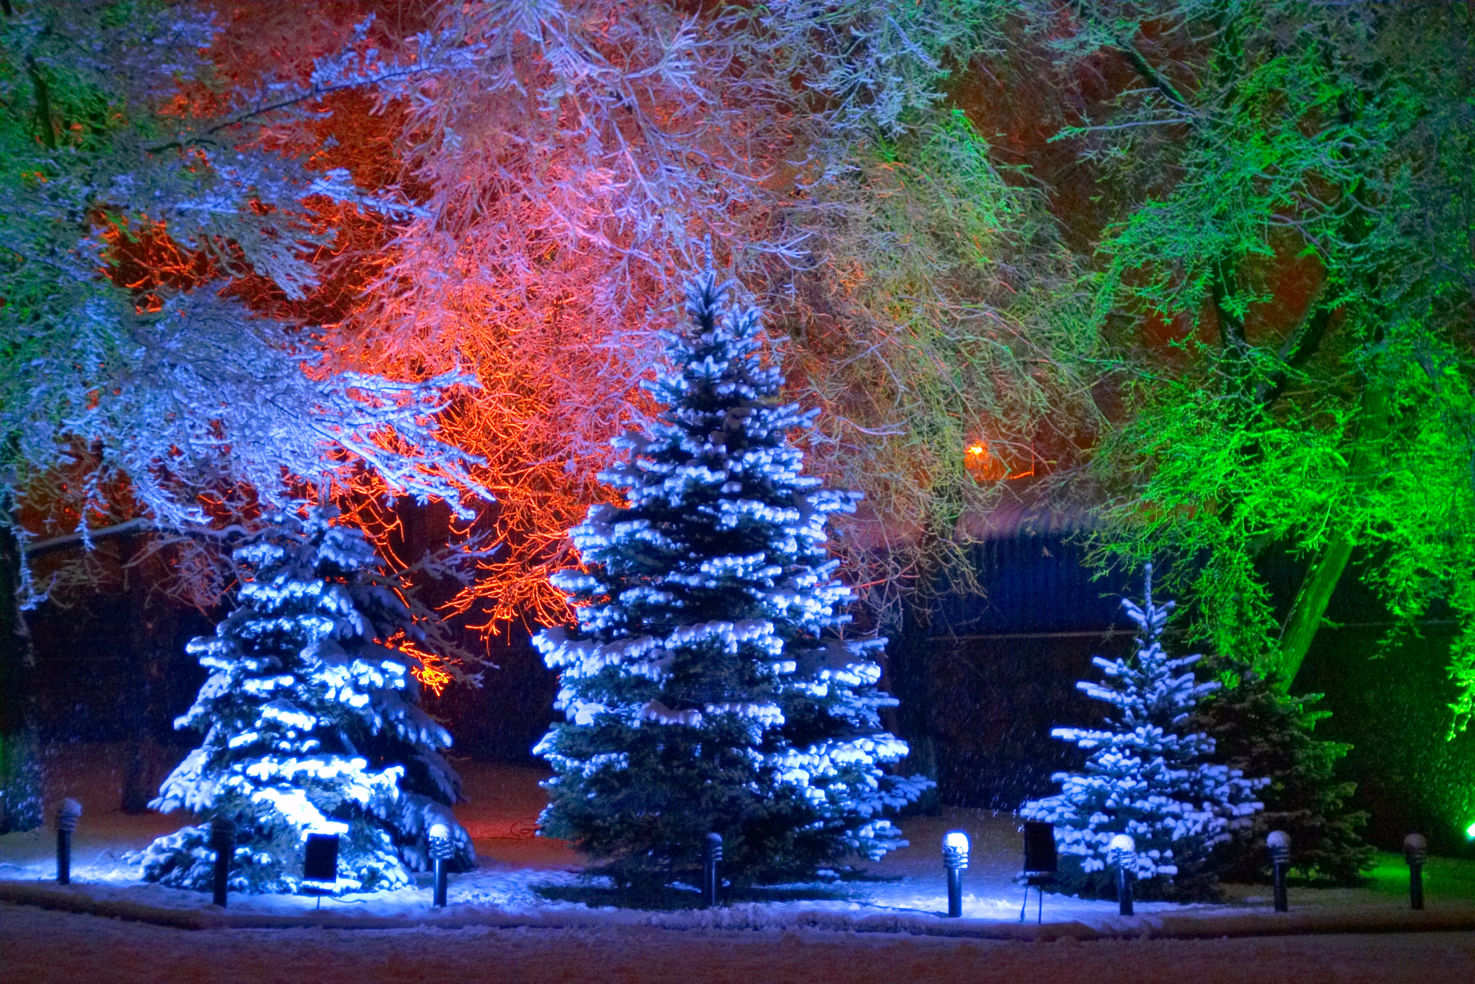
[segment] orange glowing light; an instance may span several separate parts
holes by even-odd
[[[1014,469],[999,455],[992,452],[988,444],[982,442],[968,445],[965,450],[968,456],[966,464],[970,472],[980,481],[1011,481],[1033,476],[1036,472],[1034,454],[1030,453],[1030,462],[1027,468]]]

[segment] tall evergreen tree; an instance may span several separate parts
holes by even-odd
[[[542,832],[571,840],[623,883],[662,884],[697,872],[706,833],[723,835],[728,871],[739,881],[814,876],[857,854],[875,858],[904,841],[883,814],[916,799],[926,782],[886,774],[883,767],[904,757],[907,746],[882,728],[877,712],[896,701],[876,689],[881,670],[872,657],[885,640],[841,637],[850,589],[837,580],[824,544],[829,515],[854,508],[855,494],[826,490],[801,473],[802,455],[787,435],[811,425],[813,415],[777,401],[783,379],[777,366],[764,364],[759,313],[752,309],[722,311],[729,288],[708,271],[687,285],[688,332],[666,335],[669,364],[646,389],[666,408],[655,423],[614,443],[629,459],[603,473],[602,480],[625,494],[624,505],[596,505],[572,535],[586,569],[561,572],[555,582],[577,606],[578,628],[545,630],[534,641],[562,680],[556,707],[567,715],[536,747],[555,769]]]
[[[1211,853],[1262,808],[1253,795],[1266,780],[1245,779],[1241,771],[1208,761],[1216,748],[1211,737],[1188,729],[1189,716],[1204,696],[1219,687],[1218,682],[1197,682],[1191,668],[1200,656],[1169,657],[1160,639],[1172,604],[1154,605],[1148,564],[1142,608],[1124,598],[1126,612],[1139,629],[1135,659],[1092,659],[1108,679],[1104,684],[1081,680],[1077,687],[1092,698],[1109,704],[1108,729],[1055,728],[1052,736],[1076,744],[1090,753],[1082,773],[1056,773],[1061,793],[1022,805],[1021,816],[1054,823],[1062,860],[1061,883],[1067,889],[1098,895],[1110,893],[1114,878],[1108,866],[1108,845],[1115,834],[1126,833],[1136,841],[1135,874],[1144,897],[1202,898],[1211,896],[1216,886]]]
[[[376,572],[376,557],[361,531],[334,523],[335,511],[316,507],[303,519],[285,513],[233,555],[243,573],[239,604],[210,637],[195,638],[187,647],[212,674],[177,726],[206,730],[204,741],[168,776],[152,806],[162,811],[189,809],[203,822],[158,839],[139,856],[147,879],[194,889],[209,886],[214,853],[209,847],[210,822],[220,818],[233,824],[236,840],[230,887],[245,892],[297,892],[305,838],[310,833],[340,834],[339,891],[391,889],[408,883],[410,871],[428,868],[426,832],[438,820],[451,829],[461,867],[475,863],[469,839],[447,808],[459,798],[459,780],[439,753],[451,744],[449,734],[416,706],[417,685],[397,641],[423,638],[402,599]]]

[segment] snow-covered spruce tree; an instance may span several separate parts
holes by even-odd
[[[1314,727],[1331,712],[1315,707],[1322,695],[1286,695],[1271,678],[1263,677],[1250,668],[1225,659],[1205,662],[1208,669],[1227,683],[1197,707],[1190,724],[1215,739],[1215,758],[1231,767],[1267,775],[1269,782],[1259,793],[1265,808],[1253,817],[1253,824],[1233,831],[1231,840],[1216,851],[1215,869],[1224,880],[1269,882],[1271,871],[1264,838],[1271,830],[1283,830],[1292,837],[1292,866],[1307,876],[1354,885],[1373,861],[1375,850],[1362,839],[1361,831],[1369,815],[1346,805],[1357,784],[1337,777],[1337,764],[1352,747],[1348,744],[1314,738]]]
[[[1153,604],[1150,564],[1145,573],[1143,606],[1124,599],[1126,612],[1139,628],[1134,659],[1093,658],[1107,682],[1080,681],[1077,685],[1086,695],[1109,705],[1106,729],[1055,728],[1051,736],[1074,743],[1089,753],[1082,773],[1057,773],[1052,778],[1062,786],[1059,794],[1023,804],[1022,817],[1054,823],[1061,860],[1059,885],[1065,891],[1104,896],[1113,892],[1114,874],[1108,866],[1108,845],[1114,834],[1127,833],[1135,840],[1137,891],[1142,898],[1202,899],[1212,897],[1218,884],[1211,862],[1214,849],[1228,841],[1232,830],[1248,825],[1261,806],[1254,793],[1266,780],[1245,778],[1240,770],[1211,762],[1215,742],[1204,733],[1188,730],[1189,717],[1202,698],[1220,684],[1197,681],[1191,669],[1200,656],[1171,657],[1163,650],[1160,637],[1173,603]]]
[[[801,475],[802,455],[788,435],[812,425],[813,415],[779,403],[781,371],[762,362],[760,314],[752,309],[722,311],[729,288],[708,271],[687,284],[688,331],[666,335],[668,364],[646,388],[666,408],[655,422],[614,442],[629,458],[600,476],[625,495],[624,505],[596,505],[572,534],[586,569],[558,573],[554,582],[577,605],[577,629],[547,629],[534,640],[550,666],[562,674],[556,707],[566,715],[535,748],[555,768],[541,832],[570,840],[618,882],[650,887],[697,876],[707,832],[723,835],[726,876],[743,883],[824,875],[853,855],[875,858],[904,842],[884,814],[916,799],[927,781],[887,774],[884,767],[904,757],[907,746],[880,726],[878,710],[895,702],[876,687],[881,671],[871,656],[885,640],[840,638],[851,590],[838,581],[824,545],[829,514],[854,508],[855,494],[821,489],[818,479]]]
[[[377,559],[361,531],[334,523],[335,510],[315,506],[306,515],[276,514],[265,529],[233,553],[242,577],[238,604],[212,636],[193,639],[187,648],[210,673],[194,704],[175,724],[206,731],[204,741],[166,779],[151,806],[159,811],[192,810],[200,822],[159,839],[137,855],[147,880],[202,890],[211,884],[210,822],[222,817],[235,827],[236,841],[230,887],[240,892],[298,892],[307,833],[339,833],[339,891],[392,889],[409,883],[409,871],[428,868],[427,830],[436,820],[446,823],[456,843],[456,863],[465,869],[475,863],[470,841],[447,807],[459,798],[459,780],[441,756],[451,737],[417,706],[418,683],[408,671],[411,658],[396,648],[396,641],[422,638],[405,603],[377,572]]]

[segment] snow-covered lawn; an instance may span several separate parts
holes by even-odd
[[[190,931],[0,903],[0,981],[30,984],[323,984],[434,984],[441,981],[519,984],[911,984],[1314,984],[1469,984],[1475,964],[1475,932],[1180,939],[1031,942],[942,938],[901,934],[790,930],[660,932],[645,926],[597,926],[561,929],[470,927],[443,930],[418,927],[372,930],[299,929]]]
[[[533,836],[535,819],[543,801],[538,769],[460,762],[470,801],[456,810],[476,844],[480,862],[476,871],[452,877],[448,909],[430,908],[429,875],[405,891],[317,900],[299,897],[232,895],[225,913],[210,905],[208,895],[144,884],[122,856],[186,822],[184,816],[126,816],[117,809],[121,751],[112,746],[78,746],[50,760],[53,795],[81,799],[85,811],[74,841],[71,887],[54,885],[54,829],[0,837],[0,899],[132,917],[181,926],[239,926],[402,927],[416,925],[596,929],[663,927],[688,930],[809,931],[1030,939],[1160,936],[1212,937],[1270,933],[1441,928],[1475,929],[1475,861],[1433,858],[1424,872],[1428,907],[1423,913],[1408,912],[1407,871],[1400,857],[1383,855],[1367,886],[1354,889],[1317,889],[1291,884],[1289,915],[1272,913],[1268,886],[1230,886],[1224,904],[1187,906],[1138,902],[1136,917],[1119,917],[1115,903],[1045,895],[1042,928],[1035,925],[1037,901],[1032,892],[1026,924],[1019,924],[1023,892],[1012,880],[1020,863],[1021,838],[1015,816],[952,808],[939,817],[908,818],[900,822],[912,845],[864,867],[864,877],[838,883],[786,886],[731,898],[718,910],[697,909],[695,892],[636,905],[580,877],[580,858],[563,843]],[[964,877],[964,918],[947,920],[940,838],[949,829],[965,829],[973,842],[972,863]]]

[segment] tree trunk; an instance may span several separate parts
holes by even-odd
[[[1283,693],[1289,693],[1319,629],[1331,598],[1349,562],[1356,543],[1357,531],[1339,527],[1311,564],[1286,620],[1277,653],[1277,687]],[[1363,390],[1355,441],[1348,468],[1346,480],[1352,495],[1360,495],[1371,476],[1371,463],[1382,454],[1382,444],[1390,426],[1386,410],[1386,397],[1381,388],[1370,385]]]
[[[912,774],[920,774],[936,783],[940,775],[937,745],[934,734],[934,684],[931,647],[926,619],[920,609],[922,602],[913,595],[903,599],[900,626],[887,645],[889,682],[892,695],[898,699],[897,723],[900,736],[908,743],[909,753],[902,767]],[[936,785],[918,800],[916,806],[927,815],[937,815],[941,810],[940,789]]]
[[[1352,539],[1344,533],[1338,533],[1323,549],[1313,562],[1299,590],[1282,632],[1277,659],[1277,683],[1282,693],[1288,693],[1318,631],[1330,600],[1350,559],[1354,546]]]
[[[32,679],[35,665],[30,635],[18,599],[22,558],[20,544],[8,522],[10,513],[8,498],[0,503],[0,833],[38,828],[42,822],[43,780],[39,740],[36,727]]]
[[[148,811],[150,801],[157,795],[163,754],[155,729],[164,713],[162,693],[174,639],[176,615],[167,601],[151,605],[144,570],[136,566],[128,571],[128,641],[133,669],[127,676],[123,713],[128,724],[123,782],[120,794],[121,810],[126,814],[141,814]]]

